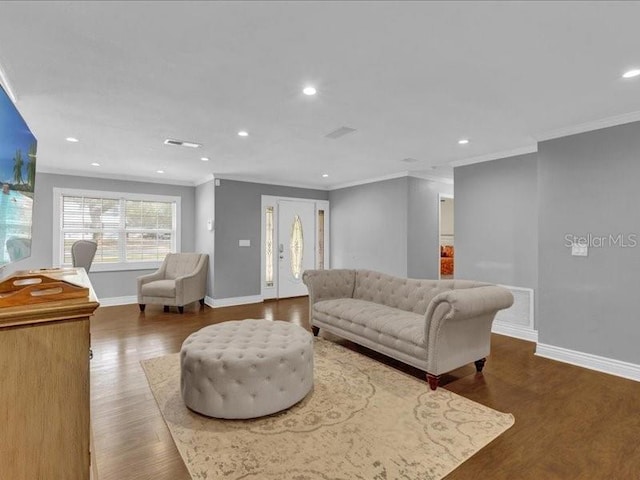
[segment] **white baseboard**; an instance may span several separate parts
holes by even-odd
[[[205,304],[212,308],[216,308],[264,302],[262,295],[255,295],[253,296],[235,297],[220,299],[214,299],[208,296],[205,297]],[[112,306],[133,304],[137,304],[138,300],[136,295],[131,296],[109,297],[99,299],[100,306]]]
[[[111,297],[99,298],[99,302],[101,306],[112,306],[132,304],[137,304],[137,298],[136,294],[131,296]]]
[[[205,304],[213,308],[217,308],[249,304],[260,303],[264,301],[262,295],[251,295],[253,296],[232,297],[228,298],[216,299],[209,297],[210,296],[205,297]]]
[[[637,381],[640,381],[640,365],[630,363],[609,358],[572,350],[551,345],[538,343],[535,354],[542,357],[567,363],[593,370]]]
[[[538,334],[537,330],[532,329],[527,326],[516,325],[502,322],[494,321],[492,325],[492,333],[500,334],[525,340],[538,343]]]

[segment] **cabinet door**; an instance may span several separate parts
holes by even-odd
[[[89,476],[89,325],[88,318],[77,319],[4,328],[0,329],[0,423],[3,427],[2,440],[3,447],[0,451],[0,469],[3,477],[15,480],[58,479],[73,480],[87,480]]]

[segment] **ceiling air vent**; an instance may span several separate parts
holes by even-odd
[[[164,142],[165,145],[171,145],[187,147],[192,148],[198,148],[202,146],[202,144],[196,143],[195,142],[183,141],[172,139],[166,139]]]
[[[325,138],[337,139],[348,134],[352,133],[356,131],[356,129],[349,127],[343,126],[333,131],[326,135],[325,134]]]

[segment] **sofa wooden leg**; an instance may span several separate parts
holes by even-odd
[[[199,300],[200,305],[203,306],[205,305],[205,299],[203,298]]]
[[[146,304],[139,304],[139,308],[141,312],[144,312],[146,307]]]
[[[476,369],[478,373],[482,372],[484,366],[486,362],[486,358],[482,358],[474,362]]]
[[[320,328],[316,326],[312,326],[312,332],[314,336],[318,336]]]
[[[169,312],[169,306],[165,305],[164,308],[164,312],[167,313]]]
[[[177,307],[180,314],[183,314],[184,312],[184,306],[179,306]]]
[[[431,389],[432,390],[436,390],[438,386],[440,377],[440,375],[433,375],[427,372],[426,377],[428,382]]]

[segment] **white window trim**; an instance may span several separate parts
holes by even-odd
[[[176,202],[176,220],[175,252],[181,252],[181,196],[173,196],[94,190],[63,188],[53,188],[53,227],[52,246],[53,250],[52,263],[54,267],[70,266],[63,263],[63,256],[61,240],[62,222],[61,202],[62,196],[72,196],[93,197],[117,199],[169,202]],[[92,272],[138,270],[152,270],[160,267],[163,261],[125,262],[106,264],[94,263],[91,268]]]

